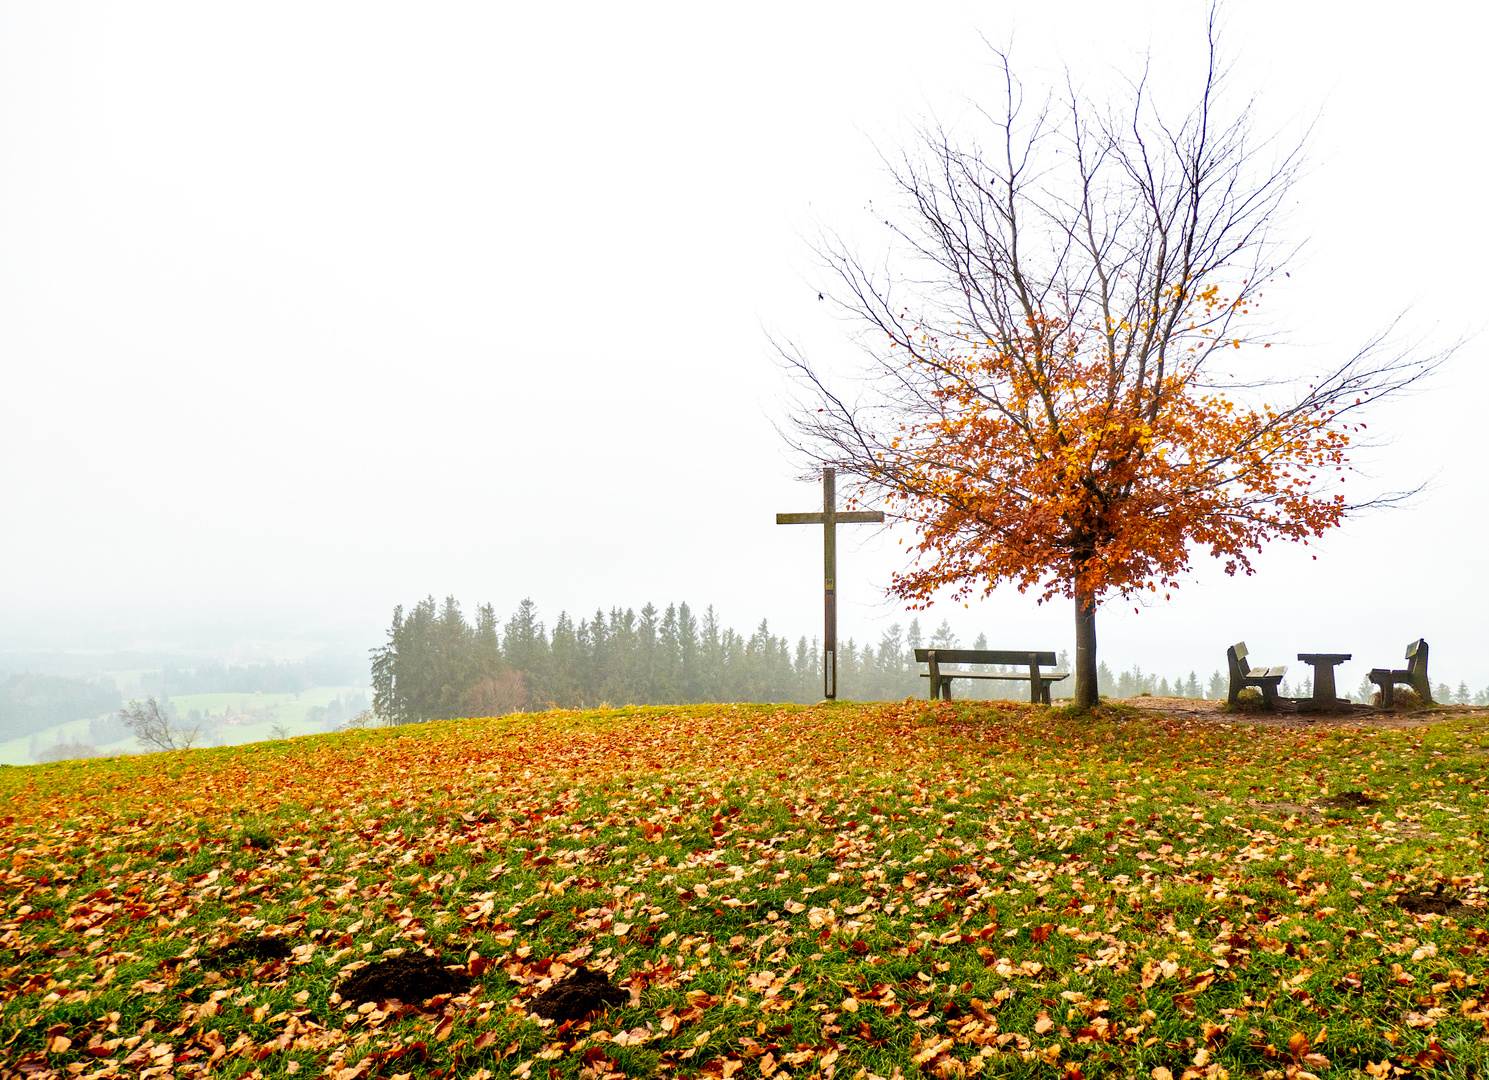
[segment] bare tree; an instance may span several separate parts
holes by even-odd
[[[36,757],[37,762],[46,763],[68,760],[89,758],[101,756],[101,752],[95,746],[79,741],[67,743],[59,743],[42,751]]]
[[[507,668],[495,675],[484,678],[464,694],[462,701],[462,710],[472,717],[494,717],[524,710],[529,703],[529,695],[523,674],[515,669]]]
[[[198,742],[202,734],[199,727],[184,728],[178,725],[171,718],[168,705],[164,706],[153,696],[144,703],[132,701],[121,711],[120,717],[125,726],[134,734],[141,745],[164,750],[188,749]]]
[[[1260,292],[1293,254],[1277,235],[1306,141],[1259,136],[1252,97],[1230,109],[1212,8],[1205,76],[1193,105],[1176,122],[1153,105],[1145,69],[1117,97],[1095,102],[1071,83],[1031,97],[1001,51],[997,105],[979,112],[986,140],[925,125],[914,147],[885,159],[902,208],[887,218],[893,250],[881,268],[831,232],[817,246],[835,285],[824,289],[858,327],[867,365],[851,399],[789,343],[776,342],[784,363],[805,390],[786,437],[809,462],[858,479],[861,497],[885,498],[889,515],[917,527],[917,564],[894,577],[891,592],[919,607],[947,585],[960,597],[1009,581],[1043,601],[1060,594],[1076,601],[1076,705],[1097,702],[1095,612],[1104,596],[1171,591],[1197,546],[1224,560],[1227,572],[1250,572],[1250,557],[1266,540],[1315,537],[1364,503],[1346,503],[1334,480],[1359,432],[1356,410],[1413,384],[1446,356],[1393,347],[1389,330],[1331,369],[1303,377],[1269,370],[1267,343],[1253,327]]]
[[[373,709],[366,709],[349,718],[336,728],[337,732],[366,729],[381,726],[393,726],[393,721],[388,718],[378,716]]]

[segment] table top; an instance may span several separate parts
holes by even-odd
[[[1353,654],[1312,653],[1308,654],[1300,653],[1296,655],[1299,661],[1315,665],[1322,664],[1337,664],[1349,661]]]

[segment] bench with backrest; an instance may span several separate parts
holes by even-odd
[[[1382,708],[1391,709],[1394,705],[1394,687],[1397,683],[1410,685],[1424,704],[1432,704],[1431,688],[1427,670],[1429,649],[1425,639],[1419,639],[1407,646],[1405,653],[1407,664],[1406,670],[1372,669],[1367,675],[1368,680],[1380,687]]]
[[[915,649],[916,661],[928,664],[928,671],[920,675],[930,679],[929,699],[951,700],[951,683],[953,679],[975,679],[1028,682],[1030,686],[1030,702],[1036,704],[1051,704],[1050,684],[1068,677],[1068,672],[1042,671],[1041,667],[1052,667],[1058,662],[1054,651],[939,649]],[[952,664],[1017,665],[1028,669],[1020,672],[976,672],[944,667]]]
[[[1251,685],[1261,689],[1265,706],[1270,709],[1276,709],[1278,694],[1278,687],[1287,670],[1286,664],[1254,669],[1247,662],[1247,644],[1243,641],[1227,648],[1227,660],[1230,675],[1228,705],[1235,705],[1243,688]]]

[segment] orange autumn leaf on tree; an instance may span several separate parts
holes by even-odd
[[[1148,383],[1112,378],[1107,357],[1084,350],[1085,336],[1054,318],[1038,314],[1016,342],[948,351],[939,359],[934,416],[906,424],[895,440],[897,486],[887,494],[898,515],[920,527],[919,551],[934,561],[895,576],[894,589],[906,599],[923,601],[948,584],[959,596],[1003,580],[1040,594],[1097,597],[1173,588],[1197,546],[1222,559],[1228,572],[1250,571],[1250,555],[1272,539],[1305,539],[1339,523],[1347,507],[1342,493],[1321,489],[1321,477],[1347,465],[1348,431],[1323,401],[1283,410],[1267,406],[1245,407],[1223,395],[1198,390],[1195,367],[1184,364]]]

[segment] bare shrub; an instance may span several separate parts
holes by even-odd
[[[1265,711],[1266,706],[1264,695],[1254,687],[1244,687],[1238,692],[1236,703],[1226,705],[1226,712],[1248,713]]]
[[[333,730],[340,732],[364,729],[381,726],[390,726],[390,721],[386,718],[380,717],[371,709],[365,709],[345,721]]]
[[[1406,686],[1397,686],[1394,690],[1394,700],[1393,709],[1398,710],[1414,710],[1423,707],[1423,701],[1414,688]],[[1378,708],[1382,706],[1382,693],[1377,689],[1371,699],[1371,704]]]
[[[57,743],[41,751],[36,757],[37,762],[45,763],[102,756],[101,752],[91,744],[81,742]]]
[[[527,689],[521,672],[514,669],[507,669],[494,676],[488,676],[466,692],[462,700],[462,708],[466,715],[476,717],[499,716],[524,710],[529,701]]]
[[[199,727],[182,727],[171,718],[168,704],[162,705],[154,696],[143,703],[132,701],[119,713],[122,722],[136,737],[140,744],[163,750],[188,749],[201,739],[202,733]]]

